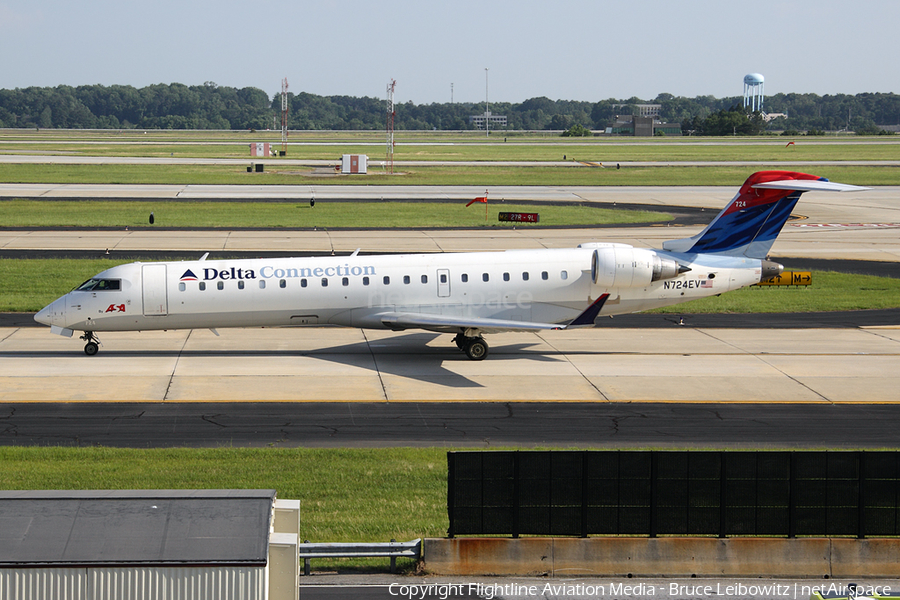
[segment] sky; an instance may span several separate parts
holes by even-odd
[[[744,74],[759,73],[765,77],[765,94],[787,93],[844,94],[900,91],[900,35],[900,0],[753,0],[744,3],[715,0],[641,0],[635,3],[600,0],[468,0],[314,1],[158,0],[139,2],[131,0],[40,0],[0,0],[0,88],[101,85],[201,84],[208,82],[237,88],[257,87],[274,96],[286,77],[290,92],[384,98],[389,81],[396,80],[395,102],[417,104],[490,101],[518,103],[533,97],[594,102],[608,98],[653,100],[660,92],[683,96],[742,96]]]

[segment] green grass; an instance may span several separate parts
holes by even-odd
[[[771,167],[718,166],[704,167],[635,167],[622,169],[581,166],[427,166],[396,169],[394,175],[385,174],[380,168],[371,167],[368,175],[318,176],[311,167],[283,166],[267,163],[265,173],[246,173],[246,166],[200,165],[74,165],[0,164],[0,181],[7,183],[108,184],[202,185],[364,185],[368,186],[389,185],[552,186],[655,186],[710,185],[739,186],[751,173]],[[859,185],[900,185],[900,168],[883,166],[810,166],[784,167],[788,170],[806,171],[838,182]]]
[[[764,288],[752,287],[725,293],[721,296],[702,299],[658,310],[657,312],[682,313],[729,313],[796,312],[900,308],[900,279],[813,271],[813,286],[805,288]],[[89,260],[73,259],[0,259],[0,312],[35,312],[92,276],[121,262],[104,259]]]
[[[648,312],[675,313],[752,313],[838,311],[900,308],[900,278],[890,278],[823,271],[813,271],[811,286],[769,287],[754,286],[725,293],[718,297],[709,297],[674,306],[667,307]],[[792,271],[805,271],[809,269],[791,267]]]
[[[244,449],[228,448],[206,449],[145,449],[0,447],[0,486],[7,490],[50,489],[66,490],[93,489],[276,489],[279,498],[301,500],[301,538],[313,541],[383,541],[445,536],[448,525],[446,506],[446,449]]]
[[[418,132],[396,131],[394,160],[441,161],[560,161],[565,159],[596,162],[661,161],[725,161],[900,160],[900,139],[880,137],[828,136],[820,138],[765,136],[750,138],[566,138],[550,133],[500,132],[488,137],[476,132]],[[0,153],[41,153],[89,156],[245,158],[251,160],[249,146],[250,142],[268,142],[280,150],[280,131],[239,132],[193,131],[89,131],[46,130],[36,131],[0,129]],[[342,154],[367,154],[373,162],[384,159],[384,131],[363,132],[290,132],[286,159],[335,160]],[[277,164],[279,158],[270,158],[267,163]],[[785,147],[792,139],[796,145]]]
[[[487,207],[487,219],[484,204],[479,203],[467,208],[464,200],[454,203],[388,202],[331,202],[319,200],[313,208],[306,202],[218,202],[184,201],[53,201],[19,199],[0,201],[0,223],[8,227],[135,227],[148,225],[149,213],[154,212],[155,227],[173,227],[336,228],[340,228],[505,227],[511,228],[515,224],[498,222],[498,212],[536,212],[540,214],[540,224],[547,226],[575,226],[609,224],[659,222],[671,219],[670,215],[661,212],[614,210],[591,205],[581,206],[555,205],[519,205],[491,201]]]
[[[0,259],[0,312],[35,312],[99,272],[120,263],[102,259],[92,260],[70,259]]]

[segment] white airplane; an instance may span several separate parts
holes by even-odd
[[[455,334],[454,342],[472,360],[483,360],[489,352],[483,334],[505,331],[521,331],[592,326],[597,316],[631,313],[709,296],[748,286],[781,273],[783,266],[765,258],[803,191],[860,191],[868,188],[835,183],[807,174],[782,171],[764,171],[750,175],[736,196],[703,231],[693,237],[665,242],[661,251],[615,243],[584,243],[575,248],[494,252],[387,255],[327,257],[232,260],[209,260],[124,264],[105,270],[41,310],[34,318],[59,335],[71,337],[75,330],[83,331],[86,355],[98,353],[97,332],[210,328],[216,335],[216,328],[323,325],[399,330],[416,329]]]

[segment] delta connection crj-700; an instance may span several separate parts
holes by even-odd
[[[661,250],[642,249],[623,244],[590,242],[571,249],[520,250],[501,252],[419,254],[328,257],[206,261],[145,263],[124,264],[105,270],[40,311],[34,319],[51,327],[52,332],[69,337],[82,330],[86,355],[98,353],[97,332],[210,328],[299,326],[323,324],[395,330],[420,329],[455,335],[455,344],[473,360],[482,360],[489,352],[483,334],[506,331],[522,331],[592,326],[597,316],[623,314],[675,304],[748,286],[781,273],[782,266],[765,258],[803,191],[859,191],[867,188],[829,182],[813,175],[781,171],[766,171],[750,175],[735,197],[703,231],[692,237],[665,242]]]

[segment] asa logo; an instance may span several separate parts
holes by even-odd
[[[185,273],[181,276],[180,281],[197,281],[198,277],[192,272],[193,271],[189,269],[184,272]]]
[[[120,304],[118,305],[112,304],[106,309],[105,313],[117,312],[126,312],[125,304]]]

